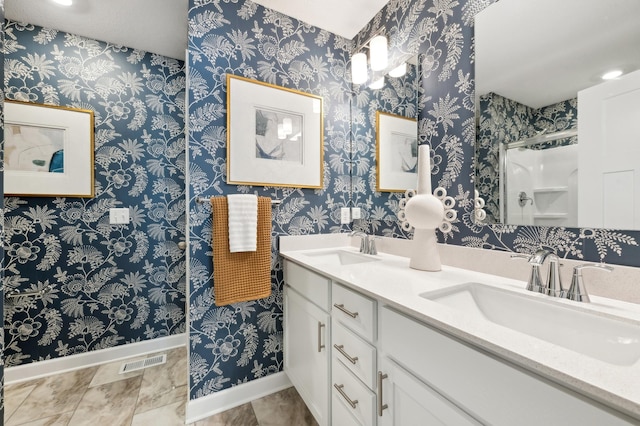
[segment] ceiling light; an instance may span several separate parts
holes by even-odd
[[[601,78],[604,80],[609,80],[614,79],[619,77],[624,73],[620,70],[613,70],[603,74]]]
[[[407,68],[406,63],[402,63],[401,65],[389,71],[388,76],[396,78],[401,77],[405,75],[407,70]]]
[[[362,84],[366,82],[367,78],[367,58],[365,53],[360,52],[353,55],[351,62],[352,82],[355,84]]]
[[[370,63],[372,71],[379,71],[383,70],[387,67],[388,63],[387,54],[387,41],[386,37],[382,35],[378,35],[371,39],[370,44]]]
[[[71,6],[73,1],[74,0],[52,0],[56,3],[63,6]]]
[[[371,83],[369,86],[370,89],[381,89],[384,85],[384,77],[381,77],[381,78]]]

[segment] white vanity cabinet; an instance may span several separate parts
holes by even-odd
[[[320,426],[330,425],[330,359],[331,355],[330,344],[330,325],[329,304],[330,280],[290,262],[285,262],[284,317],[284,370]]]
[[[379,350],[385,355],[379,371],[393,377],[398,369],[394,366],[386,373],[390,360],[404,367],[405,371],[440,396],[441,402],[457,411],[463,419],[467,414],[481,423],[497,426],[517,426],[559,425],[565,426],[638,425],[637,421],[609,409],[570,390],[492,356],[422,323],[384,306],[380,311],[379,334]],[[389,387],[383,380],[382,393],[383,401],[389,405],[390,420],[385,419],[386,409],[382,416],[381,425],[416,424],[392,421],[399,417],[391,404],[402,398],[409,400],[408,390],[397,391],[392,388],[389,396]],[[421,412],[415,401],[407,405]],[[468,424],[461,421],[449,424]]]
[[[398,365],[387,357],[382,357],[380,361],[380,385],[378,391],[379,426],[413,426],[417,425],[448,426],[452,425],[461,426],[480,425],[480,424],[409,372]]]

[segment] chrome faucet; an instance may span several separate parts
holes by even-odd
[[[540,293],[546,294],[555,297],[564,297],[565,294],[562,285],[559,272],[559,259],[556,254],[546,249],[539,249],[533,254],[529,260],[529,263],[533,265],[542,266],[544,262],[547,258],[550,258],[546,285],[545,283],[540,290]]]
[[[375,235],[368,235],[364,232],[360,231],[352,231],[349,236],[357,236],[361,237],[361,241],[360,250],[361,253],[373,255],[377,255],[377,251],[375,243]]]
[[[564,291],[561,283],[559,271],[559,259],[557,255],[546,249],[538,249],[533,255],[517,254],[512,254],[510,258],[522,258],[527,259],[532,268],[526,289],[529,291],[537,292],[555,297],[564,297]],[[546,283],[543,282],[540,273],[540,268],[544,263],[547,258],[550,258],[549,263],[549,268]]]

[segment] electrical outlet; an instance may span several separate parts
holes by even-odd
[[[350,208],[341,208],[340,212],[341,216],[341,224],[349,224],[351,221],[351,213]]]
[[[352,207],[351,210],[351,217],[353,220],[360,219],[361,219],[361,209],[358,207]]]

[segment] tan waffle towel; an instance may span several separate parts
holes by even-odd
[[[244,301],[255,300],[268,297],[271,293],[271,199],[267,197],[258,197],[258,221],[257,250],[253,252],[242,252],[230,253],[229,248],[228,215],[228,206],[226,197],[212,197],[211,202],[213,217],[213,257],[215,305],[221,306]]]

